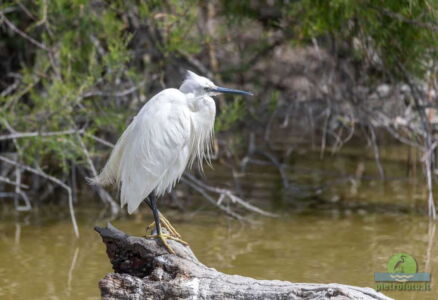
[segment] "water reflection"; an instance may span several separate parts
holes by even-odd
[[[68,296],[72,295],[71,294],[72,288],[71,282],[72,283],[73,276],[73,272],[75,268],[77,260],[79,253],[79,247],[77,247],[73,255],[71,264],[70,268],[68,272],[67,291]]]
[[[430,221],[429,220],[428,233],[428,244],[426,256],[425,271],[430,273],[432,270],[432,257],[433,249],[435,238],[436,226],[436,222]]]
[[[436,268],[438,261],[438,250],[436,244],[436,224],[421,216],[396,214],[356,213],[346,214],[341,211],[330,210],[323,213],[284,214],[280,219],[257,219],[253,225],[243,224],[212,212],[185,215],[172,211],[165,212],[183,236],[191,245],[198,258],[204,263],[221,271],[264,279],[275,279],[304,282],[338,282],[351,285],[374,286],[373,273],[385,271],[388,258],[396,252],[407,252],[416,258],[421,271],[431,271],[433,292],[425,293],[400,292],[387,294],[398,299],[436,299],[438,272]],[[103,245],[92,227],[100,211],[88,209],[79,211],[80,239],[75,238],[68,221],[41,218],[41,210],[38,218],[29,214],[30,221],[26,226],[14,219],[3,219],[0,223],[0,299],[99,299],[98,281],[111,270]],[[145,215],[140,214],[131,218],[117,220],[112,223],[119,228],[134,235],[142,235],[145,225]],[[63,211],[58,209],[59,213],[63,217]]]

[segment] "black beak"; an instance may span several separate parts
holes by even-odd
[[[214,87],[216,88],[212,88],[211,91],[219,93],[223,93],[238,94],[242,95],[253,96],[253,93],[245,91],[234,89],[222,87]]]

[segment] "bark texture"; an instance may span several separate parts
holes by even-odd
[[[168,242],[175,251],[176,255],[169,254],[163,246],[158,241],[129,236],[109,224],[106,228],[95,227],[96,231],[100,234],[107,248],[107,253],[115,272],[106,275],[99,283],[102,299],[108,300],[113,299],[189,299],[338,299],[391,299],[370,288],[364,288],[333,283],[329,284],[296,283],[274,280],[258,280],[237,275],[230,275],[219,272],[200,263],[190,248],[173,241]]]

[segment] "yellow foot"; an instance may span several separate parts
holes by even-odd
[[[178,242],[184,245],[188,245],[188,243],[180,239],[168,234],[159,234],[155,235],[150,235],[146,236],[146,238],[151,239],[160,239],[166,248],[171,254],[175,254],[174,250],[171,248],[167,241],[168,239],[177,241]]]
[[[181,239],[181,236],[167,219],[160,213],[160,218],[162,227],[166,229],[169,233],[171,235],[179,239]],[[155,222],[152,222],[146,229],[147,233],[148,232],[154,228],[155,228]]]

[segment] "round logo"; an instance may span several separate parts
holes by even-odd
[[[391,256],[391,257],[388,262],[387,267],[387,271],[390,273],[417,273],[417,263],[415,259],[410,255],[405,253],[398,253]]]

